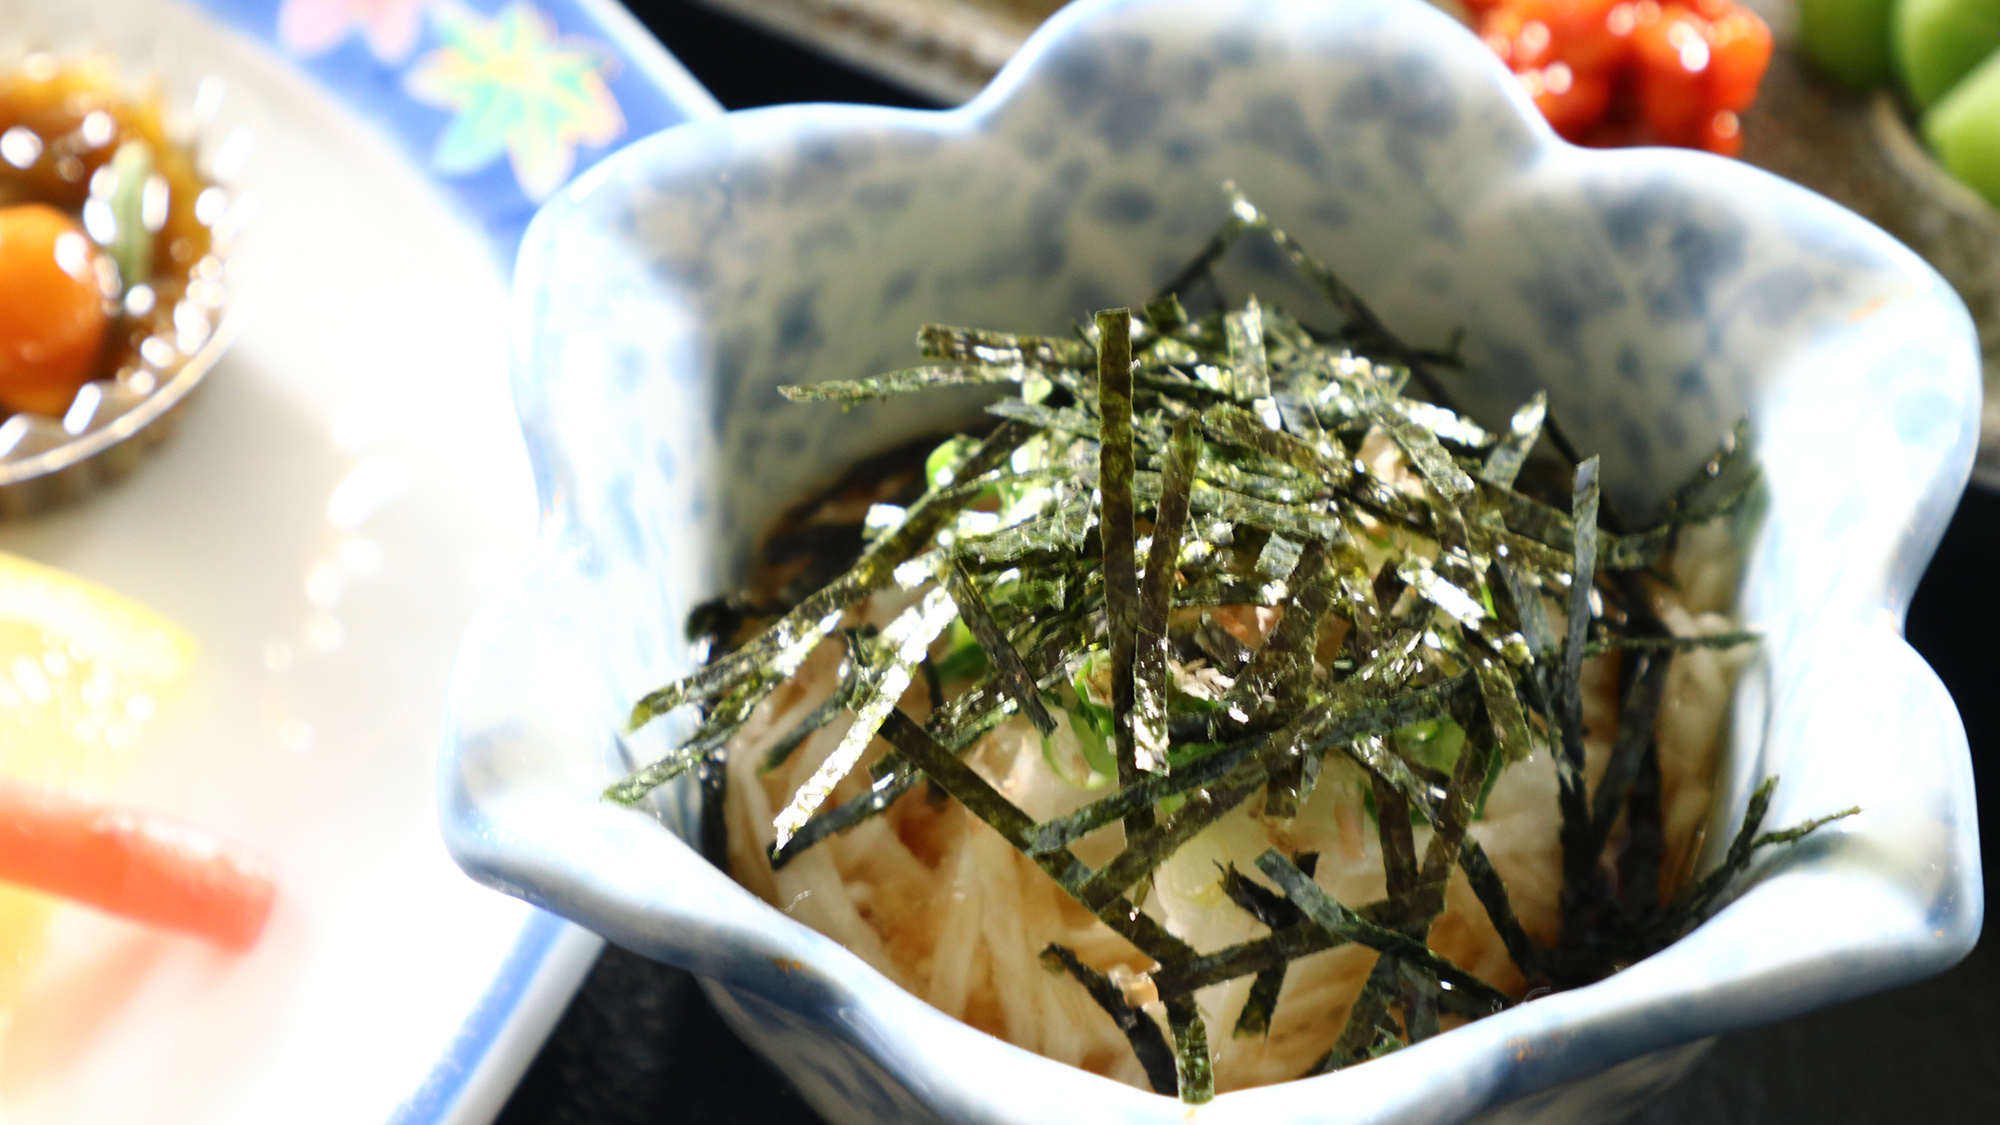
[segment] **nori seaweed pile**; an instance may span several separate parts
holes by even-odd
[[[1711,914],[1758,847],[1797,839],[1835,817],[1759,835],[1776,778],[1759,786],[1722,865],[1664,899],[1656,710],[1676,651],[1751,643],[1751,634],[1674,637],[1650,611],[1645,583],[1685,525],[1733,511],[1755,486],[1739,429],[1646,528],[1625,529],[1600,497],[1597,459],[1579,459],[1537,395],[1495,433],[1456,413],[1439,373],[1454,357],[1407,347],[1331,272],[1233,192],[1230,219],[1198,257],[1138,314],[1111,309],[1067,339],[928,325],[917,336],[927,365],[866,379],[783,389],[793,400],[849,403],[955,384],[1018,384],[987,410],[1001,420],[985,437],[953,439],[929,457],[923,491],[906,506],[882,505],[772,605],[722,600],[698,610],[689,630],[725,639],[762,618],[762,631],[634,707],[632,728],[684,705],[700,705],[703,721],[675,752],[606,790],[626,804],[691,769],[704,786],[710,839],[719,830],[725,746],[758,704],[836,630],[847,648],[838,690],[769,751],[769,769],[844,710],[855,717],[847,735],[777,818],[773,865],[885,809],[924,780],[977,815],[1149,959],[1172,1041],[1105,975],[1054,944],[1043,961],[1074,976],[1124,1030],[1156,1090],[1199,1103],[1214,1093],[1207,1037],[1193,994],[1222,980],[1256,976],[1235,1033],[1264,1034],[1292,959],[1352,942],[1381,953],[1336,1043],[1310,1073],[1348,1066],[1438,1033],[1440,1010],[1481,1017],[1515,1001],[1426,947],[1453,866],[1463,871],[1520,971],[1536,988],[1576,988],[1653,953]],[[1312,882],[1314,856],[1266,851],[1256,864],[1279,894],[1232,868],[1219,874],[1228,897],[1270,933],[1227,949],[1197,952],[1137,907],[1152,873],[1179,845],[1260,794],[1265,818],[1292,816],[1332,753],[1364,770],[1386,867],[1387,898],[1348,907]],[[1500,769],[1542,750],[1558,768],[1563,877],[1560,938],[1550,947],[1523,932],[1502,882],[1468,829]],[[1037,823],[960,759],[985,732],[1018,713],[1051,740],[1066,722],[1085,760],[1050,763],[1106,793],[1073,813]],[[1328,300],[1342,327],[1321,332],[1256,301],[1194,317],[1183,304],[1231,245],[1250,230],[1264,233]],[[1619,722],[1609,763],[1594,791],[1586,784],[1580,672],[1586,655],[1622,649]],[[1251,650],[1209,616],[1219,606],[1283,607],[1265,645]],[[846,613],[893,586],[923,595],[884,629],[840,628]],[[1369,432],[1388,435],[1420,485],[1383,479],[1357,453]],[[877,735],[890,745],[860,797],[821,808]],[[1093,871],[1069,846],[1110,823],[1123,822],[1124,849]],[[920,676],[938,705],[921,725],[896,706]],[[1530,487],[1523,472],[1539,442],[1554,451],[1551,487]],[[1191,667],[1223,672],[1224,693],[1183,690]],[[1442,732],[1459,744],[1454,761],[1411,751]],[[940,670],[930,653],[948,629],[960,640]],[[940,685],[946,676],[974,681],[946,703]],[[1084,682],[1109,678],[1108,707]],[[1431,828],[1419,853],[1412,822]]]

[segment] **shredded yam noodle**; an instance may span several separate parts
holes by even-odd
[[[846,715],[817,731],[779,767],[761,773],[767,750],[833,691],[845,650],[837,637],[820,643],[789,684],[764,703],[730,746],[727,812],[731,870],[742,883],[791,917],[835,939],[894,981],[949,1015],[1027,1050],[1148,1090],[1152,1088],[1124,1033],[1069,975],[1049,972],[1037,955],[1053,941],[1123,986],[1128,1001],[1165,1023],[1146,975],[1152,965],[975,815],[919,785],[884,813],[801,852],[780,871],[770,865],[774,817],[840,745],[853,721]],[[1343,904],[1372,902],[1386,895],[1383,859],[1363,773],[1341,755],[1329,754],[1316,785],[1291,819],[1266,818],[1261,795],[1250,799],[1180,848],[1157,870],[1140,906],[1180,939],[1205,952],[1264,935],[1267,929],[1225,897],[1219,872],[1231,864],[1261,882],[1253,860],[1267,849],[1319,855],[1314,881]],[[1253,981],[1248,975],[1195,993],[1209,1031],[1218,1092],[1290,1080],[1307,1071],[1333,1044],[1378,954],[1351,944],[1292,961],[1266,1036],[1230,1035]],[[1674,658],[1656,724],[1665,830],[1664,895],[1689,877],[1707,816],[1733,681],[1747,650],[1737,648],[1685,651]],[[1527,933],[1547,944],[1556,941],[1562,874],[1555,765],[1545,749],[1501,772],[1471,833],[1486,850]],[[1677,636],[1728,632],[1736,565],[1724,527],[1689,528],[1668,568],[1673,583],[1651,581],[1652,609]],[[965,755],[971,766],[1037,821],[1069,812],[1104,794],[1065,782],[1049,765],[1034,727],[1017,715],[990,732]],[[1518,998],[1527,986],[1461,871],[1454,870],[1428,945],[1458,965]],[[1588,777],[1593,789],[1604,771],[1617,726],[1619,654],[1591,657],[1583,677]],[[1247,606],[1211,615],[1253,649],[1263,643],[1279,616],[1274,609]],[[1123,829],[1114,823],[1074,845],[1079,860],[1095,868],[1123,847]],[[924,595],[922,590],[868,602],[866,620],[881,627]],[[922,681],[901,697],[902,710],[921,722],[934,703]],[[860,767],[835,787],[828,804],[860,795],[870,776]],[[861,758],[864,767],[888,750],[878,737]],[[1414,828],[1420,853],[1430,829]]]

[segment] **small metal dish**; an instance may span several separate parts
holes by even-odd
[[[232,189],[251,148],[256,131],[228,101],[221,78],[178,66],[170,46],[138,40],[60,5],[33,5],[0,41],[0,74],[102,61],[108,65],[122,95],[158,104],[169,141],[192,148],[202,179],[225,192],[209,208],[210,250],[189,268],[196,275],[175,313],[172,337],[157,332],[142,345],[136,362],[83,386],[60,418],[21,411],[0,419],[0,520],[22,519],[76,501],[125,476],[170,436],[181,409],[238,335],[239,305],[229,285],[229,265],[241,227],[256,200]]]
[[[26,517],[78,500],[122,478],[170,436],[185,403],[229,346],[241,321],[231,308],[195,354],[184,358],[164,381],[153,384],[148,379],[92,381],[83,387],[62,420],[31,413],[16,413],[0,423],[0,521]]]

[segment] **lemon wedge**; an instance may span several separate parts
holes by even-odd
[[[0,776],[85,791],[94,789],[114,778],[161,700],[185,681],[196,653],[193,638],[172,622],[133,601],[58,570],[0,552]],[[35,892],[0,885],[0,1030],[40,955],[55,902]]]

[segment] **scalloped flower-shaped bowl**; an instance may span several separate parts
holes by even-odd
[[[1491,54],[1452,20],[1412,0],[1108,0],[1076,4],[1048,24],[981,98],[949,113],[798,105],[687,125],[635,145],[584,176],[535,220],[519,260],[514,384],[547,515],[537,564],[491,603],[466,640],[455,676],[441,777],[441,813],[451,851],[470,872],[644,953],[704,975],[723,1013],[834,1122],[1209,1123],[1394,1122],[1615,1120],[1686,1068],[1709,1037],[1936,973],[1971,948],[1983,913],[1968,748],[1949,696],[1899,635],[1904,607],[1968,474],[1980,402],[1978,354],[1966,310],[1932,270],[1875,228],[1819,197],[1742,164],[1678,150],[1583,151],[1558,141]],[[1347,1072],[1222,1096],[1198,1110],[1030,1055],[942,1015],[698,858],[694,794],[682,786],[639,811],[600,802],[605,782],[666,750],[670,722],[621,738],[630,702],[690,666],[680,626],[689,607],[741,577],[755,534],[786,502],[860,456],[964,420],[977,400],[918,396],[844,413],[783,403],[773,387],[906,366],[915,325],[934,320],[1058,332],[1094,309],[1141,300],[1193,254],[1222,218],[1227,179],[1345,275],[1407,339],[1436,345],[1465,328],[1464,399],[1494,418],[1543,387],[1579,445],[1602,452],[1611,496],[1644,512],[1747,413],[1767,486],[1762,515],[1745,535],[1740,614],[1767,637],[1739,686],[1716,823],[1734,823],[1759,777],[1780,774],[1773,826],[1858,804],[1866,811],[1763,863],[1741,897],[1680,943],[1600,984],[1536,1000]],[[1222,285],[1308,311],[1316,302],[1254,247],[1231,260]]]

